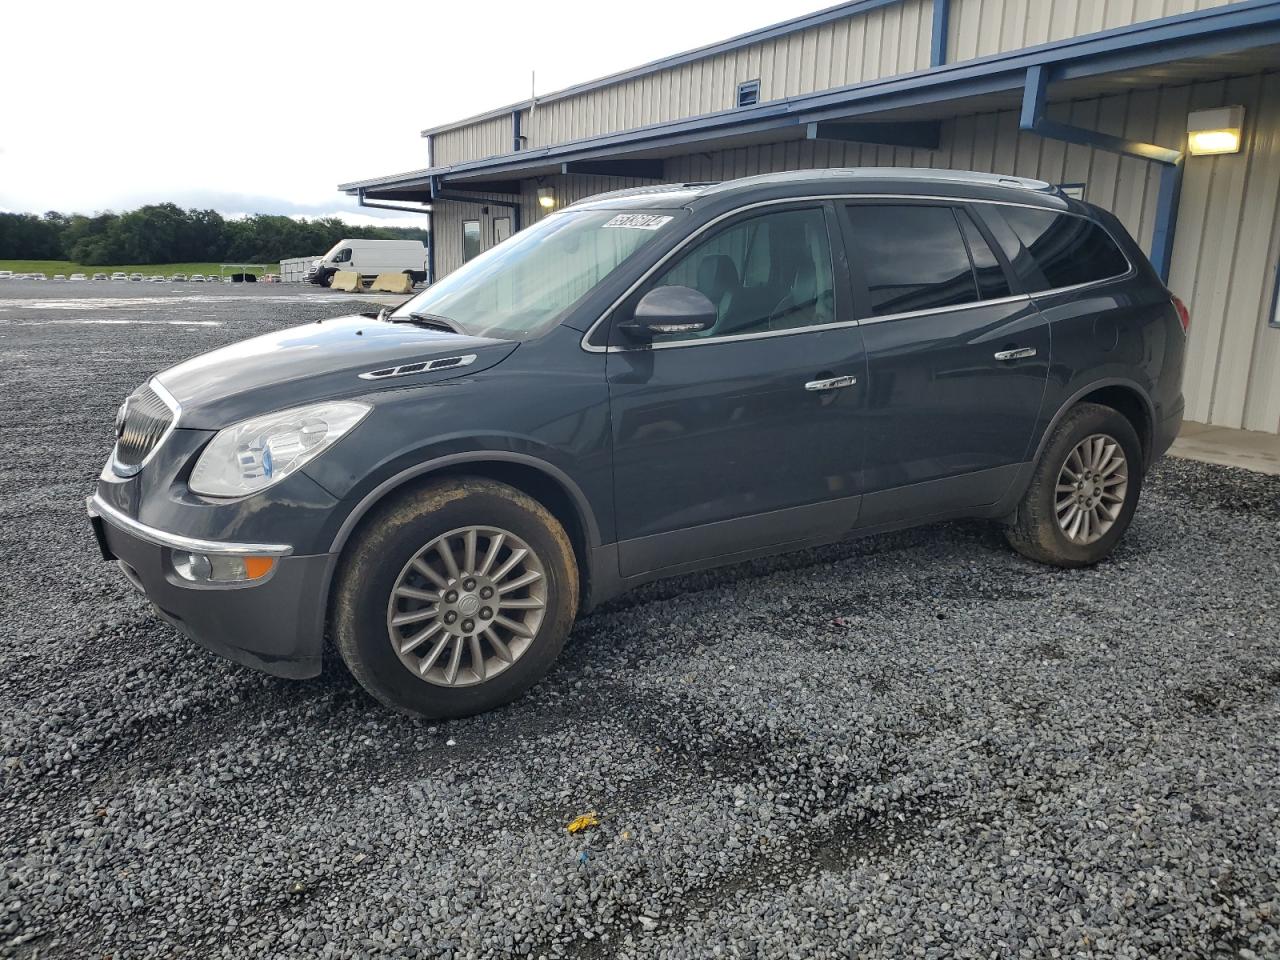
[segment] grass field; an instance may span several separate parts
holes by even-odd
[[[10,270],[16,273],[44,272],[49,278],[59,273],[68,276],[74,273],[82,273],[90,277],[95,273],[105,273],[109,275],[116,271],[131,273],[137,272],[146,275],[184,273],[189,276],[193,273],[220,276],[220,263],[139,264],[87,266],[67,261],[55,260],[0,260],[0,270]],[[251,271],[260,274],[267,272],[279,273],[279,264],[251,265]]]

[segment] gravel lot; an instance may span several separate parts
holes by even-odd
[[[340,295],[283,288],[58,285],[0,282],[0,754],[0,954],[24,957],[886,957],[1280,957],[1280,479],[1168,459],[1152,475],[1135,526],[1114,560],[1088,572],[1057,572],[1017,558],[991,526],[959,522],[652,585],[580,621],[559,664],[530,697],[492,715],[434,726],[385,713],[334,663],[318,681],[290,682],[261,676],[200,651],[155,617],[113,566],[98,562],[81,504],[108,453],[116,405],[146,375],[184,357],[266,329],[351,310]],[[600,826],[571,836],[564,824],[593,810]]]

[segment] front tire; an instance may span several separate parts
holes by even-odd
[[[1137,505],[1145,469],[1141,444],[1131,422],[1116,410],[1096,404],[1083,403],[1070,410],[1056,427],[1037,464],[1028,488],[1018,508],[1014,522],[1006,530],[1006,538],[1013,548],[1032,560],[1072,569],[1096,564],[1110,554],[1128,529]]]
[[[400,497],[378,510],[346,549],[335,592],[332,629],[338,650],[355,679],[380,702],[402,712],[439,719],[473,715],[512,701],[542,678],[556,659],[573,624],[578,604],[578,574],[572,546],[561,524],[541,504],[513,487],[480,477],[442,481]]]

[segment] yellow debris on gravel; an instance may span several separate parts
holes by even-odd
[[[598,817],[593,811],[574,818],[565,828],[570,834],[575,834],[592,827],[598,826],[601,823]]]

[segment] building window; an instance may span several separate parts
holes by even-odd
[[[463,239],[463,262],[467,262],[481,252],[481,233],[479,220],[466,220],[462,222]]]
[[[1063,194],[1069,198],[1082,201],[1085,199],[1086,183],[1063,183],[1058,185]]]
[[[499,217],[492,220],[492,240],[494,245],[501,243],[511,235],[511,217]]]
[[[737,88],[737,107],[744,107],[756,104],[759,100],[760,86],[760,80],[756,79],[740,83]]]

